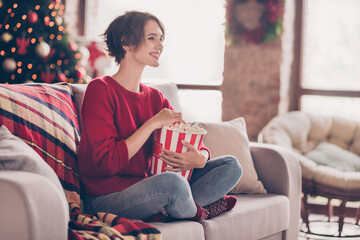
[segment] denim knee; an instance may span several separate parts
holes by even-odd
[[[190,186],[187,180],[182,176],[174,172],[167,172],[160,174],[158,177],[159,182],[162,186],[160,187],[164,190],[163,191],[169,194],[174,196],[177,200],[178,199],[182,197],[188,198],[190,194],[191,196],[191,191]]]
[[[224,160],[225,164],[229,166],[228,168],[229,170],[229,175],[232,176],[233,179],[237,181],[236,182],[241,178],[243,171],[243,169],[241,165],[236,157],[232,155],[226,155],[225,157],[224,155]]]

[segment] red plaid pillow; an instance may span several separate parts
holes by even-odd
[[[15,135],[21,138],[35,150],[48,164],[56,173],[66,193],[69,202],[74,202],[80,205],[79,190],[79,182],[77,162],[77,147],[80,137],[79,124],[75,104],[72,99],[71,88],[68,84],[26,84],[12,85],[0,84],[0,125],[4,125]]]

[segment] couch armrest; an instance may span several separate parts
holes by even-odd
[[[63,240],[67,239],[68,229],[69,213],[68,204],[55,185],[42,175],[28,172],[12,171],[0,171],[0,223],[0,235],[2,239],[12,239],[35,240],[56,239]]]
[[[298,161],[294,153],[293,153],[287,148],[276,145],[251,142],[250,145],[251,153],[259,179],[264,185],[268,192],[287,196],[289,198],[290,208],[290,217],[289,228],[283,232],[283,239],[298,239],[301,202],[301,169]]]

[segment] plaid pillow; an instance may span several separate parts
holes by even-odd
[[[75,103],[73,102],[71,88],[68,84],[24,84],[14,85],[0,84],[0,125],[4,125],[15,135],[19,137],[32,147],[47,163],[56,173],[65,191],[68,201],[80,205],[79,188],[79,181],[77,161],[77,148],[80,137],[79,125]]]

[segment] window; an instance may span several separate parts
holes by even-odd
[[[192,106],[191,120],[221,121],[221,107],[222,97],[221,92],[215,90],[222,83],[223,77],[222,77],[224,61],[225,39],[224,33],[225,13],[225,0],[184,0],[180,1],[158,0],[151,1],[145,0],[129,0],[125,1],[105,0],[86,0],[86,17],[85,36],[99,41],[103,41],[99,36],[113,19],[127,11],[132,10],[147,11],[157,16],[165,25],[165,35],[164,50],[160,59],[160,66],[157,68],[146,67],[143,76],[143,82],[173,81],[181,88],[187,89],[180,93],[182,105]],[[112,64],[113,68],[109,71],[115,72],[116,65]],[[214,106],[219,108],[214,111]],[[205,115],[200,113],[209,112]],[[206,111],[199,111],[200,108]],[[204,101],[204,97],[208,99]]]
[[[298,95],[296,96],[299,104],[296,108],[306,111],[321,113],[328,115],[335,115],[355,119],[360,119],[360,17],[359,13],[360,5],[360,1],[356,0],[301,0],[300,2],[302,21],[301,35],[300,60]]]

